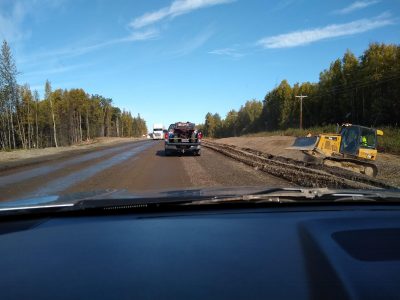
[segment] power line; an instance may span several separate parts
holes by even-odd
[[[319,98],[326,95],[337,94],[345,93],[345,92],[358,89],[359,88],[361,88],[375,85],[391,81],[400,78],[400,75],[394,75],[389,77],[383,78],[379,80],[372,80],[361,82],[360,84],[356,85],[352,85],[351,87],[347,87],[339,89],[336,89],[337,86],[331,87],[328,91],[321,94],[319,94],[312,98]]]
[[[361,82],[362,84],[363,80],[365,83],[365,80],[374,82],[376,80],[368,78],[361,78],[357,79],[353,79],[349,80],[353,84]],[[398,76],[400,75],[398,71],[395,70],[385,71],[384,73],[386,77]],[[332,87],[330,88],[334,89],[339,87],[348,85],[348,82],[343,82]],[[318,84],[321,82],[321,78],[318,83],[313,83],[317,85]],[[369,77],[372,75],[377,75],[375,74],[369,74],[368,77]],[[342,77],[342,79],[345,79],[345,77]]]

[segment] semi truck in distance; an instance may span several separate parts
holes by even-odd
[[[164,135],[163,137],[163,125],[159,123],[155,123],[154,125],[153,123],[153,140],[159,140],[163,139]]]

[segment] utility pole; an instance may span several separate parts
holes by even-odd
[[[300,129],[304,128],[302,126],[302,108],[303,98],[307,98],[309,96],[303,95],[301,94],[299,97],[298,95],[294,97],[299,98],[300,98]]]

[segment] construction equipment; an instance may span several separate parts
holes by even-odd
[[[377,136],[382,136],[384,131],[357,125],[347,124],[343,124],[339,133],[333,134],[319,134],[318,136],[306,137],[300,137],[296,139],[293,145],[286,149],[299,150],[311,157],[318,162],[320,162],[324,165],[338,167],[342,168],[363,174],[375,177],[378,172],[377,166],[372,162],[376,160],[377,154]]]

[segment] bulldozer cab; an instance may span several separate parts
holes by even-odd
[[[340,132],[341,138],[340,153],[350,155],[357,156],[360,148],[369,149],[376,149],[376,130],[367,127],[352,125],[348,126],[343,126]]]

